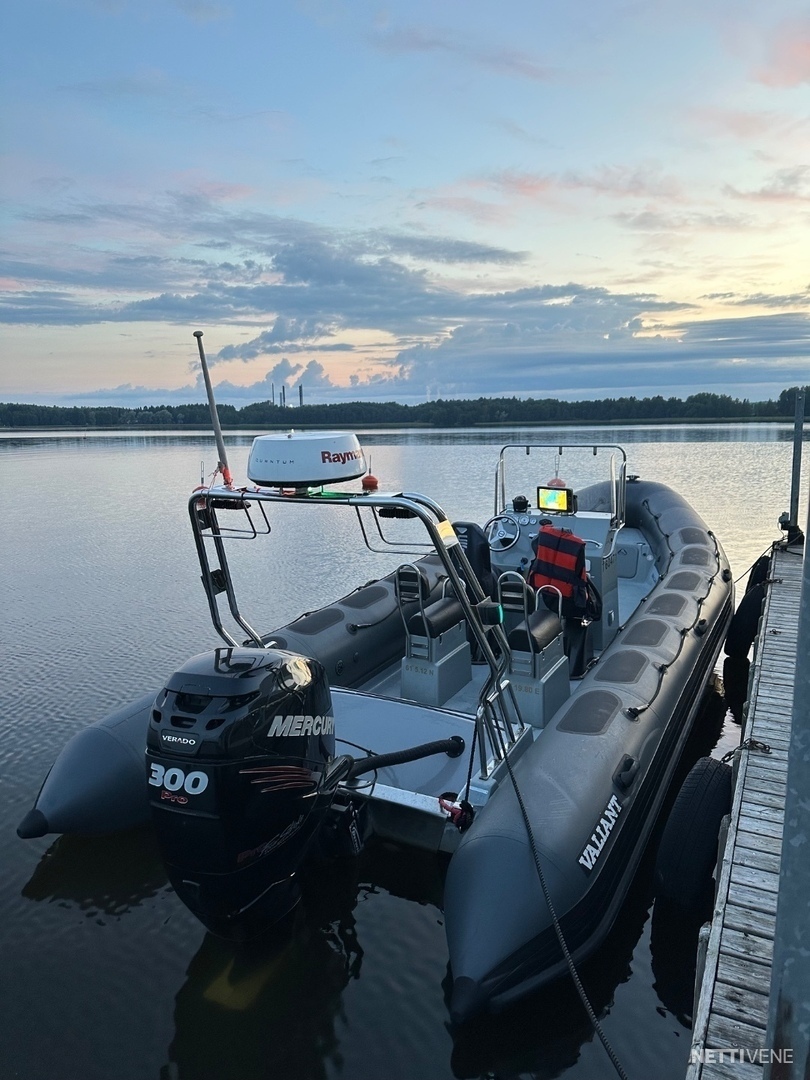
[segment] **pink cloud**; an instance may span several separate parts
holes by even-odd
[[[252,194],[254,189],[243,184],[215,181],[201,182],[197,187],[198,192],[216,201],[232,202],[247,198]]]
[[[524,173],[506,169],[492,175],[490,179],[490,185],[508,195],[533,199],[555,189],[558,185],[554,177],[542,174]]]
[[[177,174],[174,178],[181,188],[195,196],[215,202],[237,202],[250,197],[254,193],[254,189],[243,184],[211,179],[204,179],[195,171],[189,171]]]
[[[810,17],[782,22],[776,30],[769,46],[765,65],[755,73],[756,80],[771,87],[793,87],[805,82],[810,82]]]
[[[450,212],[483,224],[503,224],[509,219],[510,215],[506,208],[471,197],[456,195],[446,195],[444,196],[433,196],[422,200],[416,204],[416,209],[438,210],[442,212]]]
[[[657,166],[637,166],[601,166],[590,173],[570,171],[560,174],[542,174],[520,173],[513,170],[504,170],[491,176],[489,180],[490,185],[510,195],[533,199],[558,191],[586,190],[608,196],[677,199],[680,195],[680,187],[675,179],[661,174]]]
[[[785,118],[774,112],[757,112],[709,107],[696,107],[689,110],[689,115],[698,125],[714,134],[727,135],[742,139],[771,134],[778,128],[783,126]]]

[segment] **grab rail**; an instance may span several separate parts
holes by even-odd
[[[446,584],[458,599],[481,656],[489,669],[480,694],[476,717],[481,758],[480,778],[486,779],[495,763],[500,760],[517,739],[515,724],[522,731],[524,726],[515,692],[505,675],[510,651],[502,625],[484,626],[476,606],[488,600],[444,511],[429,497],[413,493],[393,494],[294,491],[286,495],[275,489],[248,488],[236,490],[218,487],[195,491],[189,499],[189,513],[205,591],[214,628],[230,647],[241,645],[225,627],[220,613],[218,597],[224,591],[231,616],[257,648],[267,648],[260,634],[243,615],[239,606],[227,556],[225,540],[250,538],[270,532],[270,523],[262,504],[269,503],[350,507],[356,510],[369,509],[376,515],[382,509],[387,508],[420,520],[428,535],[429,543],[424,545],[438,556],[447,578]],[[244,509],[251,524],[251,531],[221,527],[218,512],[233,509]],[[253,503],[257,503],[267,527],[258,531],[249,513]],[[212,565],[206,541],[213,544],[217,565]]]

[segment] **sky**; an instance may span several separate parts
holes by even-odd
[[[193,331],[202,329],[218,401],[238,406],[302,388],[306,403],[364,399],[403,401],[499,395],[574,399],[714,392],[762,401],[810,378],[810,6],[788,0],[592,0],[551,4],[544,0],[393,0],[7,0],[0,24],[0,402],[133,406],[204,401]]]

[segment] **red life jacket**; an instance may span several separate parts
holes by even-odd
[[[563,613],[574,614],[584,614],[587,603],[587,576],[585,558],[585,541],[568,530],[555,528],[545,524],[532,544],[536,556],[528,574],[528,584],[536,590],[543,586],[553,586],[559,590],[563,600]],[[547,590],[544,596],[550,607],[555,608],[556,604],[553,594]]]

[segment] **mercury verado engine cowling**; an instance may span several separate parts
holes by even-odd
[[[304,656],[272,649],[222,648],[192,658],[172,676],[154,704],[147,739],[147,774],[153,819],[170,881],[181,900],[212,932],[232,937],[246,937],[283,917],[299,899],[296,872],[331,802],[334,785],[324,783],[326,767],[335,755],[334,717],[329,686],[320,663]]]

